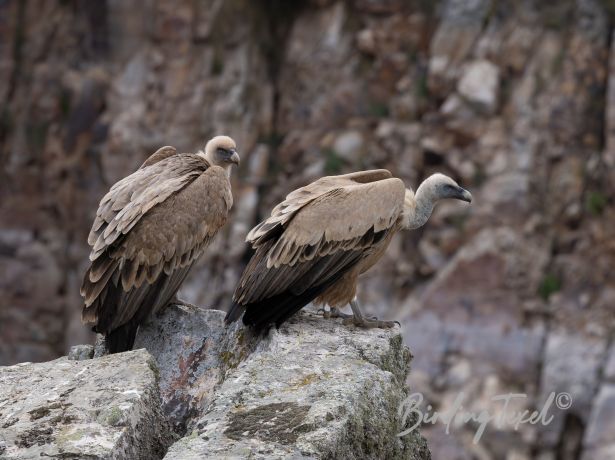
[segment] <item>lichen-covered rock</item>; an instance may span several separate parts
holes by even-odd
[[[95,353],[95,347],[92,345],[86,344],[88,345],[76,345],[71,348],[67,356],[68,360],[74,360],[79,361],[93,358]]]
[[[222,348],[227,332],[224,325],[224,312],[220,311],[182,305],[170,305],[161,315],[140,328],[135,343],[135,348],[146,348],[156,360],[160,375],[160,391],[165,412],[177,433],[183,434],[193,418],[198,417],[204,412],[212,399],[215,386],[222,380],[226,356]]]
[[[238,457],[261,458],[396,458],[419,459],[430,458],[424,439],[415,431],[401,438],[396,435],[403,430],[397,411],[406,394],[405,383],[411,353],[402,344],[399,330],[364,330],[343,326],[339,321],[327,320],[310,313],[302,313],[262,339],[251,354],[246,353],[246,344],[253,343],[248,331],[237,325],[231,328],[221,348],[219,370],[225,378],[216,389],[207,409],[200,407],[200,417],[192,421],[190,434],[172,446],[165,458],[169,459],[234,458]],[[199,366],[196,362],[195,373],[185,375],[187,379],[199,380]],[[206,368],[212,357],[201,357]],[[218,312],[202,313],[213,318]]]
[[[7,459],[21,459],[45,456],[68,458],[154,459],[163,457],[177,435],[188,435],[172,446],[166,458],[175,459],[236,457],[383,458],[425,459],[431,457],[425,441],[418,432],[398,436],[413,420],[403,420],[398,410],[407,393],[405,382],[409,370],[410,352],[403,344],[399,330],[365,330],[342,325],[339,320],[328,320],[312,313],[301,313],[279,329],[262,336],[255,335],[239,322],[227,327],[224,323],[224,312],[185,305],[171,305],[140,329],[134,346],[148,348],[91,359],[94,349],[92,345],[74,347],[69,358],[38,364],[25,363],[0,369],[0,454]]]
[[[92,360],[76,361],[63,358],[40,364],[25,363],[0,368],[0,456],[4,459],[27,459],[45,457],[69,459],[108,459],[161,458],[173,438],[160,408],[156,366],[151,356],[143,349]]]

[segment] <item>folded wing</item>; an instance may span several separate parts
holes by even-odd
[[[336,282],[349,270],[378,247],[395,227],[402,211],[405,188],[401,180],[392,177],[387,170],[377,170],[332,177],[325,177],[289,194],[284,202],[274,208],[271,217],[254,228],[247,237],[257,250],[245,270],[234,294],[234,303],[227,317],[227,321],[236,320],[245,309],[244,322],[263,329],[271,324],[279,324],[315,298]]]
[[[90,267],[87,271],[81,289],[86,302],[81,316],[85,323],[92,325],[96,331],[107,334],[110,350],[115,336],[120,348],[131,347],[138,325],[149,313],[156,311],[170,301],[187,275],[191,267],[220,227],[225,223],[232,201],[229,181],[223,169],[216,166],[210,167],[200,156],[189,154],[168,156],[143,167],[130,176],[115,184],[101,202],[88,241],[92,246]]]

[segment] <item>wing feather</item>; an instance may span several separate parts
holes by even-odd
[[[304,261],[342,249],[362,248],[369,246],[369,242],[361,241],[370,229],[377,233],[392,227],[397,221],[403,209],[405,186],[400,179],[390,178],[375,182],[363,184],[354,183],[330,188],[304,206],[288,223],[268,255],[268,267],[277,267],[285,264],[292,265],[299,261]]]
[[[329,191],[346,186],[374,182],[392,178],[391,173],[387,170],[381,169],[356,172],[344,175],[323,177],[309,184],[290,193],[283,202],[277,205],[272,211],[270,217],[253,228],[247,236],[246,241],[252,244],[255,248],[273,236],[294,217],[298,210],[302,209],[307,204]]]
[[[171,146],[164,146],[159,149],[146,159],[144,163],[138,168],[141,169],[151,165],[169,157],[177,154],[177,150]]]

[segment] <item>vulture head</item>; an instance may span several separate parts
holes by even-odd
[[[205,148],[205,158],[213,165],[217,165],[230,171],[230,168],[233,164],[238,166],[240,162],[240,158],[236,150],[236,145],[233,139],[227,136],[220,135],[222,136],[217,136],[208,141]]]
[[[410,190],[406,194],[406,202],[404,206],[404,227],[408,229],[414,229],[423,226],[429,218],[437,202],[443,199],[455,199],[469,202],[473,201],[470,192],[459,186],[452,178],[440,173],[435,173],[423,181],[418,188],[414,195]]]
[[[434,203],[442,199],[456,199],[468,202],[472,202],[472,196],[470,192],[459,186],[452,178],[440,173],[436,173],[427,178],[420,186],[417,192],[417,197],[419,194],[419,190],[427,198]]]

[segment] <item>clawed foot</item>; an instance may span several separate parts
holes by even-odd
[[[318,309],[316,313],[322,313],[323,318],[343,318],[343,325],[353,325],[364,328],[393,328],[396,324],[401,327],[401,324],[397,321],[383,321],[374,316],[366,318],[362,316],[358,317],[352,314],[347,314],[342,312],[337,308],[333,307],[328,311],[323,308]]]
[[[353,317],[344,320],[342,324],[349,325],[355,325],[356,327],[367,328],[381,328],[385,329],[388,328],[392,328],[396,325],[401,326],[400,322],[396,321],[387,321],[379,320],[374,317],[368,319],[364,318],[358,318],[353,316]]]

